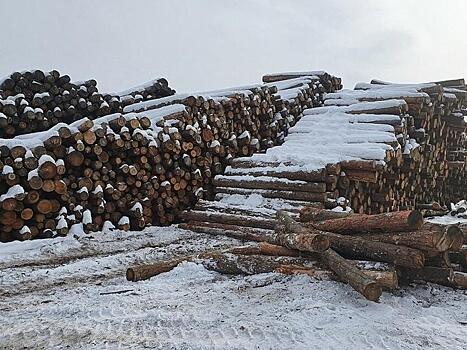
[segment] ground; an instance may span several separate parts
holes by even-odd
[[[165,228],[152,227],[138,233],[120,232],[71,235],[61,239],[0,244],[0,349],[101,349],[105,348],[158,349],[426,349],[465,349],[467,341],[467,293],[431,284],[407,286],[393,293],[384,292],[379,303],[368,302],[348,286],[334,281],[318,281],[305,276],[285,276],[277,274],[266,274],[244,277],[219,275],[193,263],[185,263],[170,272],[162,274],[147,281],[134,283],[125,280],[126,267],[139,263],[158,260],[179,254],[200,251],[207,247],[220,248],[240,243],[232,239],[198,234],[171,227]]]

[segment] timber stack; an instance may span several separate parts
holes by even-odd
[[[217,193],[248,195],[255,193],[267,198],[319,202],[327,206],[336,206],[336,199],[347,197],[353,210],[360,213],[378,213],[419,208],[429,209],[432,204],[445,208],[467,196],[465,157],[465,142],[467,126],[465,119],[466,88],[463,79],[433,83],[409,85],[395,84],[374,81],[370,84],[358,84],[355,90],[344,90],[324,95],[325,106],[304,110],[299,122],[288,131],[289,135],[281,147],[268,149],[264,154],[256,154],[248,158],[236,158],[223,174],[214,179]],[[291,77],[299,79],[301,73],[283,75],[278,74],[276,79]]]
[[[162,78],[123,92],[119,94],[105,94],[99,93],[96,80],[92,79],[81,82],[71,82],[70,76],[54,70],[47,72],[40,70],[16,72],[0,81],[0,138],[11,138],[18,135],[27,134],[46,130],[59,123],[69,124],[85,117],[92,119],[115,112],[120,112],[125,105],[130,101],[164,97],[175,93],[175,91],[169,88],[167,80]]]
[[[1,240],[26,239],[63,235],[75,230],[92,231],[117,227],[121,229],[141,229],[150,224],[166,225],[174,222],[181,210],[192,207],[197,200],[210,190],[213,176],[222,173],[227,165],[237,156],[247,156],[282,143],[290,125],[292,109],[322,105],[323,93],[335,90],[325,90],[324,85],[340,87],[340,81],[327,75],[307,77],[292,85],[281,86],[281,90],[272,83],[190,95],[176,95],[159,98],[161,94],[174,93],[166,89],[166,80],[159,80],[111,96],[121,104],[116,107],[120,112],[98,117],[94,115],[76,120],[78,114],[43,131],[2,140],[0,148],[0,222]],[[283,102],[279,94],[288,89],[294,89]]]

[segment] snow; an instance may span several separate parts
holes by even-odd
[[[139,211],[141,213],[143,212],[143,208],[141,203],[137,202],[132,206],[133,207],[129,210],[133,212]]]
[[[124,113],[135,112],[139,112],[148,110],[160,107],[172,102],[185,99],[191,95],[187,94],[176,94],[167,97],[156,99],[141,102],[132,104],[124,107],[123,111]]]
[[[326,74],[326,72],[321,70],[318,70],[314,71],[306,71],[288,72],[274,73],[266,75],[267,76],[302,76],[317,77],[322,76]]]
[[[130,222],[128,217],[126,216],[122,216],[118,223],[118,225],[128,225]]]
[[[364,112],[370,110],[382,109],[396,107],[407,107],[407,103],[403,100],[399,99],[388,99],[390,100],[367,102],[363,102],[355,103],[349,106],[327,106],[308,109],[303,112],[304,116],[305,115],[321,114],[327,112],[338,112],[338,111],[347,113],[360,112]]]
[[[440,86],[438,84],[432,83],[407,84],[392,83],[381,81],[375,80],[382,84],[361,83],[357,83],[354,90],[367,90],[374,89],[372,90],[379,89],[414,89],[419,90],[432,88]]]
[[[157,81],[163,78],[157,78],[152,80],[151,80],[141,84],[119,92],[108,93],[111,95],[116,96],[123,96],[130,95],[133,93],[137,92],[141,92],[155,85],[160,83]]]
[[[92,224],[92,215],[90,210],[88,209],[83,212],[82,224],[83,223],[84,225],[91,224]]]
[[[357,102],[363,99],[402,99],[408,97],[415,97],[425,99],[429,99],[429,95],[423,92],[419,92],[417,88],[396,88],[391,85],[385,89],[384,88],[372,90],[349,90],[345,89],[338,92],[333,93],[329,93],[325,95],[326,103],[328,103],[328,100],[349,99],[355,99]]]
[[[384,292],[379,303],[368,302],[347,285],[329,280],[316,280],[306,276],[286,276],[272,273],[249,276],[228,276],[209,271],[196,263],[183,263],[173,270],[145,281],[134,283],[125,280],[126,267],[194,253],[207,249],[222,249],[242,243],[229,238],[208,236],[178,229],[173,227],[150,227],[141,232],[124,232],[117,230],[110,233],[61,237],[56,239],[0,244],[0,268],[2,272],[0,294],[0,346],[5,349],[40,348],[100,349],[104,348],[215,349],[428,349],[464,349],[466,340],[467,296],[462,292],[431,284],[406,287],[390,293]]]
[[[14,174],[14,171],[12,167],[8,165],[4,165],[2,171],[2,175]]]
[[[41,156],[38,161],[38,166],[41,167],[44,163],[49,162],[56,164],[55,160],[49,155],[47,154],[45,154]]]
[[[304,181],[294,180],[290,180],[285,178],[281,178],[266,176],[261,176],[241,175],[237,176],[233,175],[227,175],[229,176],[221,175],[216,175],[214,180],[228,180],[240,182],[243,181],[255,181],[269,183],[282,183],[287,184],[304,185],[309,182]]]
[[[58,222],[56,226],[56,228],[57,230],[65,228],[69,227],[68,226],[67,222],[64,217],[61,217]]]
[[[20,185],[15,185],[13,186],[8,188],[8,192],[0,196],[0,203],[5,200],[11,198],[15,198],[19,195],[21,195],[25,193],[24,188]]]
[[[20,229],[19,233],[25,235],[23,234],[29,233],[31,232],[29,228],[30,227],[24,226]]]
[[[390,125],[362,123],[355,122],[364,118],[344,113],[339,109],[332,108],[319,115],[307,114],[293,127],[289,130],[289,134],[282,145],[268,149],[265,154],[254,154],[249,160],[261,163],[275,162],[295,166],[301,166],[303,171],[318,170],[330,163],[336,163],[348,160],[369,160],[384,161],[387,152],[395,149],[386,143],[395,143],[397,140]]]

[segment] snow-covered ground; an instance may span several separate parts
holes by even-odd
[[[277,274],[265,274],[245,277],[219,275],[192,263],[185,263],[172,271],[143,282],[134,283],[125,281],[125,270],[130,265],[167,258],[179,254],[201,251],[207,247],[223,248],[240,243],[228,238],[207,236],[177,229],[153,227],[137,233],[118,232],[26,242],[14,242],[0,245],[0,349],[101,349],[105,348],[158,349],[429,349],[465,349],[467,341],[467,293],[435,285],[421,285],[404,288],[393,293],[383,293],[380,303],[367,302],[347,285],[331,281],[317,281],[305,276],[285,276]]]

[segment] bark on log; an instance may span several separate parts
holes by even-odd
[[[425,258],[424,254],[419,250],[403,246],[398,246],[393,244],[371,241],[363,238],[352,236],[341,235],[333,233],[325,233],[331,243],[331,248],[335,250],[344,256],[353,259],[358,259],[371,260],[385,262],[400,266],[419,268],[424,266]]]
[[[326,221],[310,223],[305,224],[306,226],[315,228],[320,230],[338,233],[341,234],[360,234],[386,232],[395,232],[417,230],[423,225],[423,216],[419,211],[413,210],[415,211],[404,211],[372,215],[367,215],[363,214],[359,215],[355,214],[345,218],[326,220]]]
[[[410,247],[426,251],[430,251],[443,252],[449,250],[458,251],[462,245],[463,241],[463,236],[461,231],[456,225],[441,225],[429,223],[425,223],[420,230],[408,232],[371,234],[358,235],[359,238],[375,241]]]
[[[321,261],[339,277],[343,281],[351,285],[353,288],[367,299],[373,301],[378,301],[382,293],[382,287],[375,281],[377,280],[371,278],[362,271],[342,257],[332,249],[328,249],[328,250],[320,254]]]
[[[309,206],[300,209],[300,222],[304,223],[312,221],[323,221],[331,219],[335,219],[344,218],[353,214],[350,212],[343,212],[345,211],[340,212],[329,210],[325,210]]]
[[[172,259],[173,260],[164,261],[148,265],[144,265],[131,267],[127,269],[126,273],[126,277],[128,281],[135,282],[145,280],[162,273],[170,271],[184,261],[191,259],[191,256],[185,256]]]

